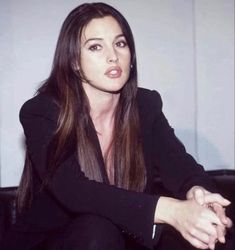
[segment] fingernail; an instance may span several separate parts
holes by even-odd
[[[219,239],[221,243],[225,243],[225,238],[224,237],[220,237]]]
[[[209,247],[213,250],[215,249],[215,245],[214,244]]]
[[[227,199],[223,198],[225,199],[223,200],[229,204],[231,204],[231,202]]]
[[[215,245],[214,243],[210,242],[208,246],[209,246],[210,249],[214,249]]]
[[[222,220],[224,224],[227,224],[228,222],[227,218],[223,218]]]

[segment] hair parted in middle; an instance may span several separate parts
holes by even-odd
[[[75,152],[81,169],[88,178],[100,182],[105,182],[99,163],[99,156],[100,152],[97,152],[97,145],[94,141],[94,133],[95,129],[90,116],[90,107],[89,102],[82,85],[83,81],[89,82],[80,66],[81,38],[82,33],[91,20],[108,16],[112,16],[119,24],[125,38],[131,54],[131,68],[129,78],[123,87],[120,91],[120,95],[119,102],[115,111],[115,116],[113,136],[111,144],[107,153],[104,158],[105,166],[108,155],[111,160],[111,166],[114,173],[114,185],[121,188],[143,192],[146,182],[146,172],[142,149],[140,134],[140,127],[138,111],[136,100],[137,90],[137,68],[135,46],[132,32],[128,23],[121,13],[111,6],[104,3],[87,3],[79,6],[70,12],[63,24],[58,39],[54,57],[52,69],[49,77],[38,90],[38,94],[43,93],[47,94],[54,100],[58,107],[59,116],[58,114],[57,128],[48,146],[48,154],[47,158],[48,176],[52,176],[61,163],[68,158],[71,154]],[[26,196],[27,185],[30,186],[28,178],[29,174],[24,174],[21,181],[22,191],[22,197]],[[29,173],[30,163],[25,162],[24,173]]]

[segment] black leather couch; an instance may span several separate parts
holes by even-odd
[[[0,188],[0,240],[4,235],[4,233],[9,226],[15,223],[17,216],[16,203],[15,199],[17,187],[7,187],[5,188]],[[233,221],[235,224],[235,170],[216,170],[214,171],[207,171],[207,172],[215,182],[221,194],[225,197],[229,199],[232,203],[227,209],[227,214]],[[161,239],[160,244],[158,249],[171,250],[177,249],[184,250],[191,250],[196,249],[192,247],[185,241],[182,238],[172,227],[166,226],[163,231],[163,234]],[[235,232],[234,227],[229,230],[226,236],[227,244],[217,244],[216,250],[235,250]],[[165,195],[169,195],[168,191],[164,189],[164,188],[159,178],[156,178],[156,188],[160,194]],[[44,248],[42,247],[40,250]]]

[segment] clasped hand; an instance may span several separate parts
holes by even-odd
[[[181,228],[179,228],[184,237],[194,246],[203,249],[207,249],[205,248],[214,249],[215,247],[215,243],[218,241],[225,244],[225,238],[226,228],[232,227],[232,221],[226,216],[224,207],[228,206],[230,203],[227,199],[223,198],[220,194],[212,193],[200,186],[193,186],[187,193],[187,200],[185,205],[188,211],[191,204],[192,208],[190,216],[192,218],[185,218],[185,224],[190,223],[186,227],[185,231]],[[189,214],[185,210],[185,215]],[[177,226],[180,227],[180,225]]]

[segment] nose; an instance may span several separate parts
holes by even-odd
[[[110,63],[117,63],[119,59],[118,58],[117,52],[116,52],[114,48],[110,48],[107,55],[107,62]]]

